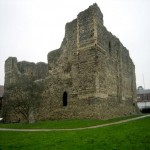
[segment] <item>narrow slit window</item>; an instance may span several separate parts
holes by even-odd
[[[109,42],[109,52],[111,55],[111,42]]]
[[[68,95],[66,91],[63,93],[63,106],[67,106],[67,105],[68,101],[67,103]]]

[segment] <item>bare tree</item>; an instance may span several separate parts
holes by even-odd
[[[7,105],[11,106],[8,108],[11,109],[15,112],[15,116],[17,114],[22,114],[22,115],[26,121],[30,123],[31,122],[30,117],[34,111],[38,108],[42,96],[41,95],[43,89],[42,85],[37,83],[38,82],[34,82],[31,76],[25,76],[25,75],[18,78],[17,82],[14,83],[10,85],[6,89],[5,97],[7,97]]]

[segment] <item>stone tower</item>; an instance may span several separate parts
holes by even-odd
[[[5,66],[5,86],[6,92],[11,80],[15,82],[14,79],[25,74],[29,75],[31,74],[35,76],[35,82],[43,85],[44,89],[42,93],[43,97],[39,106],[34,114],[35,120],[48,119],[79,118],[97,118],[101,119],[138,113],[134,104],[136,84],[135,83],[135,67],[129,55],[129,51],[122,45],[118,38],[117,38],[109,32],[107,30],[103,24],[103,15],[96,3],[94,4],[87,9],[79,13],[76,19],[66,24],[65,31],[65,36],[59,49],[52,51],[48,54],[48,64],[42,64],[42,68],[36,64],[27,62],[17,62],[17,58],[7,58]],[[7,72],[10,66],[10,62],[14,62],[15,65],[11,65],[11,72]]]

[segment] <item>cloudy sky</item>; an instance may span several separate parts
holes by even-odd
[[[37,62],[42,61],[47,63],[47,53],[52,50],[59,48],[64,36],[65,30],[65,24],[75,19],[79,12],[84,10],[94,3],[96,2],[100,8],[103,14],[104,18],[104,24],[108,30],[118,37],[125,47],[129,48],[130,55],[136,67],[136,74],[137,86],[141,85],[146,88],[150,88],[150,23],[150,0],[0,0],[0,85],[4,85],[4,61],[10,56],[18,57],[18,61],[27,60],[25,61]]]

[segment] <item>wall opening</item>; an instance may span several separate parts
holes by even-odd
[[[63,93],[63,106],[67,106],[68,95],[66,91]]]
[[[111,42],[109,42],[109,52],[111,55]]]

